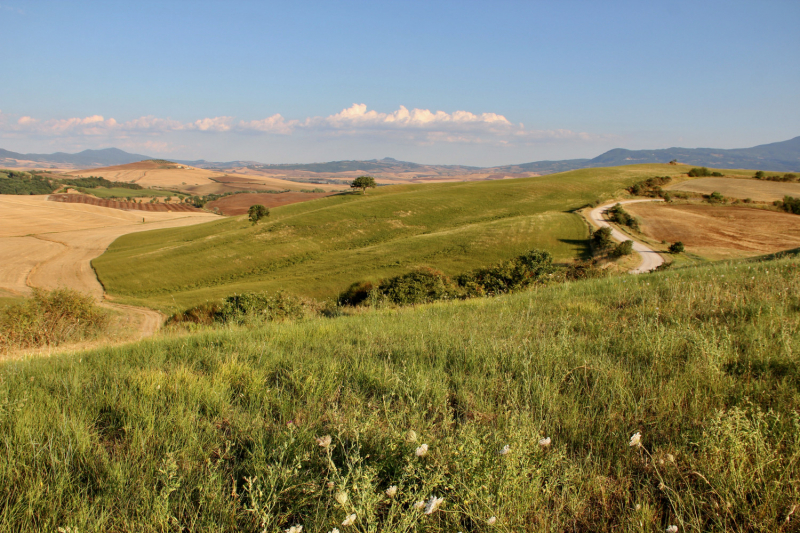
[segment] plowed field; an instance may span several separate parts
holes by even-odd
[[[122,210],[133,210],[149,212],[173,212],[177,213],[202,212],[202,211],[190,205],[184,204],[160,203],[140,203],[98,198],[91,196],[79,194],[54,194],[49,196],[47,200],[57,202],[83,204]]]
[[[303,202],[329,196],[337,193],[308,193],[288,192],[275,194],[267,193],[247,193],[237,194],[225,197],[206,204],[208,208],[218,208],[220,213],[231,216],[245,214],[252,205],[260,204],[270,208],[291,204]]]

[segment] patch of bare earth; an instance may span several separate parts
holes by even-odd
[[[245,193],[237,194],[225,197],[206,204],[206,208],[217,208],[221,214],[232,216],[245,214],[252,205],[263,205],[269,208],[312,200],[336,194],[331,192],[325,193],[310,193],[289,192],[285,193]]]
[[[710,194],[714,192],[718,192],[727,197],[742,199],[749,198],[756,201],[767,202],[782,200],[784,196],[800,197],[800,183],[766,181],[764,180],[727,178],[700,178],[670,185],[664,188],[668,190],[693,192],[704,194]]]
[[[630,213],[640,218],[641,231],[652,240],[671,242],[683,241],[687,251],[710,259],[722,259],[755,256],[800,247],[800,216],[791,214],[743,207],[700,205],[672,205],[660,203],[642,203],[624,206]]]

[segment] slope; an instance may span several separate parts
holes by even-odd
[[[330,297],[354,282],[373,280],[401,273],[420,265],[428,265],[452,274],[508,259],[532,248],[549,249],[560,262],[585,254],[588,229],[579,216],[569,212],[600,199],[610,198],[624,187],[647,176],[685,172],[685,168],[663,165],[581,170],[558,175],[490,182],[389,186],[370,191],[368,195],[343,195],[275,208],[267,222],[252,227],[243,216],[190,228],[153,232],[119,238],[104,255],[92,262],[107,291],[131,304],[152,305],[167,310],[201,303],[243,290],[278,289],[318,298]]]

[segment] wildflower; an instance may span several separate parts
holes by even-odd
[[[638,511],[642,510],[641,509],[641,504],[636,504],[635,506],[635,510]]]
[[[417,433],[413,430],[409,430],[406,434],[406,441],[410,443],[416,442],[417,438]]]
[[[487,521],[487,525],[492,526],[496,523],[497,520],[495,516],[491,516]]]
[[[350,526],[354,524],[356,520],[357,516],[355,513],[353,513],[346,517],[346,519],[342,522],[342,526]]]
[[[301,533],[303,529],[303,525],[295,525],[285,530],[285,533]]]
[[[335,498],[335,499],[339,504],[343,506],[347,503],[348,499],[348,496],[346,492],[342,491],[336,493]]]
[[[677,533],[678,531],[678,526],[676,525],[671,525],[666,528],[666,533]]]
[[[322,437],[319,437],[315,439],[317,443],[321,448],[326,449],[330,446],[332,439],[330,435],[326,435]]]
[[[667,458],[671,463],[675,463],[675,457],[671,454],[667,454]]]
[[[418,501],[414,504],[414,508],[418,510],[422,510],[426,505],[425,501],[420,500],[422,501]]]
[[[329,489],[333,489],[335,485],[333,482],[327,482],[327,488]]]
[[[389,498],[393,498],[397,495],[398,489],[396,485],[391,485],[385,492],[385,493]]]
[[[538,441],[539,446],[543,448],[548,448],[551,444],[551,439],[552,438],[548,437],[547,438],[543,438]]]
[[[339,533],[341,532],[337,529],[339,528],[334,528],[328,533]]]
[[[511,449],[509,445],[505,445],[499,452],[500,455],[507,455],[510,451]]]
[[[630,447],[641,447],[641,434],[640,432],[636,432],[631,438],[629,444]]]
[[[421,457],[425,456],[428,452],[428,446],[427,444],[423,444],[415,449],[415,454],[417,457]]]
[[[438,498],[434,496],[431,496],[425,507],[424,513],[427,515],[434,513],[440,506],[444,502],[444,497]]]

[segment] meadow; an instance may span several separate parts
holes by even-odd
[[[242,216],[195,227],[126,236],[115,241],[104,254],[92,263],[107,293],[126,303],[156,307],[170,313],[238,292],[281,289],[294,294],[322,299],[333,297],[354,282],[377,280],[406,272],[411,268],[425,264],[452,275],[512,258],[535,248],[550,251],[558,262],[567,262],[587,254],[588,226],[574,210],[624,193],[624,189],[640,179],[657,175],[686,173],[687,167],[666,165],[636,165],[623,167],[579,170],[556,175],[484,182],[386,186],[360,194],[340,195],[272,209],[269,218],[253,226]]]
[[[552,284],[512,295],[402,308],[370,309],[354,315],[168,336],[125,346],[51,357],[7,362],[0,366],[0,531],[284,531],[302,525],[304,531],[629,531],[662,532],[674,524],[678,531],[799,531],[796,509],[800,499],[800,298],[800,260],[796,257],[720,263],[648,274]]]

